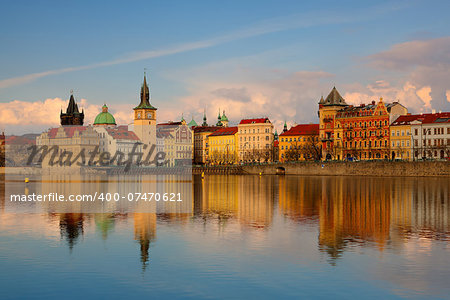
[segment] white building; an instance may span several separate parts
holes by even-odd
[[[412,150],[415,159],[450,159],[450,112],[446,112],[442,113],[426,114],[416,115],[416,119],[410,122],[411,126]]]

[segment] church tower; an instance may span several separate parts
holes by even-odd
[[[143,83],[141,87],[140,96],[140,101],[139,105],[134,108],[134,132],[139,138],[143,144],[152,145],[152,144],[156,145],[156,112],[157,108],[153,107],[150,103],[150,94],[146,79],[146,75],[144,72],[144,79]],[[149,145],[146,150],[150,149]],[[146,152],[144,149],[144,153]]]
[[[77,105],[74,99],[72,91],[71,94],[68,106],[65,113],[61,110],[60,115],[60,121],[61,125],[75,125],[82,126],[84,121],[84,110],[80,113]]]

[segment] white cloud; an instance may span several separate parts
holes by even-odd
[[[385,102],[389,102],[398,101],[404,105],[411,113],[427,112],[431,112],[431,87],[429,86],[418,87],[408,82],[404,83],[404,85],[400,87],[391,86],[389,82],[382,80],[384,81],[378,81],[373,84],[370,84],[365,87],[356,88],[356,91],[349,92],[345,92],[343,96],[349,104],[358,105],[362,103],[366,104],[372,101],[377,101],[381,96]]]
[[[64,112],[68,104],[68,100],[63,100],[60,98],[49,98],[45,100],[30,102],[15,100],[5,103],[0,103],[0,123],[1,129],[6,131],[6,134],[18,134],[26,132],[31,132],[38,133],[50,127],[57,127],[60,123],[60,117],[61,108]],[[101,110],[101,105],[90,104],[85,98],[78,101],[79,110],[84,109],[85,117],[84,121],[85,125],[92,124],[96,116]],[[108,109],[114,116],[118,124],[127,124],[132,122],[132,111],[130,107],[127,112],[122,105],[113,105]]]
[[[425,109],[450,110],[449,101],[446,101],[447,95],[446,91],[449,90],[450,80],[450,37],[435,38],[437,39],[412,41],[396,44],[387,50],[367,57],[370,66],[386,71],[393,71],[402,73],[404,77],[403,85],[409,84],[413,87],[406,90],[417,89],[417,95],[423,103]],[[416,103],[417,101],[413,99],[408,101]],[[416,106],[415,110],[420,110]]]

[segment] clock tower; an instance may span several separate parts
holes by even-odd
[[[157,108],[153,107],[150,103],[150,95],[149,88],[146,81],[146,75],[144,72],[144,79],[143,83],[141,87],[140,96],[140,101],[139,105],[133,108],[134,112],[134,131],[144,145],[147,144],[148,146],[144,151],[144,155],[149,149],[152,144],[156,145],[156,112]]]

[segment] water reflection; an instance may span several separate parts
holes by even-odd
[[[72,252],[83,242],[86,230],[93,228],[104,241],[116,238],[115,229],[132,227],[133,237],[138,246],[133,256],[137,256],[144,271],[151,265],[151,247],[162,243],[157,237],[157,230],[185,231],[186,243],[195,243],[189,238],[197,238],[200,247],[211,242],[205,239],[205,232],[218,231],[220,239],[232,235],[245,240],[255,236],[262,237],[264,241],[256,246],[264,249],[277,248],[276,241],[285,242],[286,237],[297,247],[302,244],[314,245],[315,252],[333,267],[345,262],[344,253],[354,253],[356,249],[368,249],[380,253],[399,253],[406,256],[416,249],[413,245],[420,245],[421,251],[431,251],[435,241],[450,241],[450,178],[384,178],[273,176],[239,176],[218,175],[204,177],[194,176],[191,186],[185,192],[192,193],[192,201],[188,202],[190,214],[177,211],[166,213],[51,213],[39,215],[40,220],[33,229],[39,232],[39,226],[59,226],[60,238]],[[24,216],[5,213],[5,198],[0,197],[0,233],[10,230],[10,234],[20,235],[20,226],[14,227],[7,224],[19,224]],[[133,183],[140,189],[147,188],[154,183]],[[299,228],[313,234],[305,236],[297,233]],[[286,259],[295,259],[295,255],[287,254]],[[118,192],[125,187],[113,186]],[[313,254],[302,253],[307,256],[315,258]],[[250,246],[238,243],[241,248]],[[42,191],[50,188],[43,186]]]

